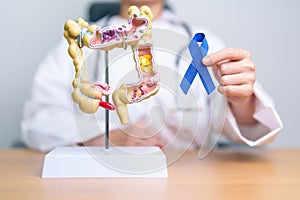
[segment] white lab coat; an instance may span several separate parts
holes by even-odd
[[[149,125],[153,130],[169,140],[168,146],[176,148],[194,149],[209,142],[206,136],[221,133],[229,139],[237,143],[244,143],[250,146],[261,145],[272,141],[282,128],[282,123],[273,105],[272,101],[259,85],[255,85],[254,91],[256,98],[256,106],[254,117],[260,124],[246,127],[238,124],[223,96],[216,91],[210,96],[206,95],[198,76],[194,82],[188,96],[183,95],[179,88],[181,79],[191,61],[187,50],[181,51],[183,45],[187,45],[191,38],[187,36],[187,32],[178,19],[170,11],[165,11],[153,24],[153,36],[155,51],[155,57],[161,79],[161,88],[158,94],[140,103],[128,105],[131,122],[142,121]],[[78,109],[78,105],[71,100],[72,82],[75,72],[72,61],[67,52],[67,41],[63,40],[51,51],[40,65],[34,77],[31,95],[25,105],[22,123],[22,139],[28,147],[44,151],[48,151],[58,146],[71,145],[87,140],[104,133],[104,109],[100,108],[96,114],[84,114]],[[110,74],[110,85],[115,88],[121,83],[133,82],[138,80],[134,67],[134,63],[132,59],[132,52],[119,49],[109,52]],[[96,51],[85,48],[88,73],[93,81],[103,80],[104,61],[104,55],[101,51],[100,58],[96,56]],[[224,48],[223,43],[206,28],[199,29],[192,29],[193,33],[198,32],[205,32],[210,48],[209,53]],[[127,22],[115,16],[99,22],[99,26],[104,26],[104,23],[115,24],[123,24]],[[115,112],[111,112],[110,129],[127,127],[120,124]],[[183,55],[177,67],[174,61],[178,54]],[[98,58],[100,67],[96,70],[95,63]]]

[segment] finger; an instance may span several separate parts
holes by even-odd
[[[239,73],[237,74],[222,75],[220,79],[220,84],[224,86],[233,85],[254,84],[256,78],[254,73]]]
[[[236,74],[245,72],[254,73],[256,69],[253,63],[247,60],[248,61],[242,60],[244,61],[232,62],[227,62],[223,63],[219,66],[220,74],[225,75],[232,74]]]
[[[153,143],[149,141],[140,139],[132,138],[128,140],[127,139],[125,146],[154,146],[154,143]]]
[[[226,96],[228,98],[237,97],[235,98],[241,99],[245,99],[249,97],[253,94],[253,86],[250,84],[246,84],[242,85],[237,85],[221,86],[221,84],[218,88],[219,92]]]
[[[224,49],[219,51],[211,54],[204,57],[202,61],[204,65],[209,66],[214,65],[219,62],[231,60],[232,61],[242,60],[243,58],[250,57],[250,56],[249,52],[243,49],[233,48],[226,48]]]
[[[138,123],[131,125],[127,127],[124,129],[123,130],[124,133],[129,136],[137,138],[141,138],[144,139],[149,138],[157,134],[157,133],[153,131],[152,132],[150,128],[145,128],[140,125],[142,124],[136,124]]]
[[[128,139],[126,145],[129,146],[157,146],[161,148],[164,146],[164,142],[163,142],[157,138],[146,138],[148,139],[138,138],[131,137],[129,138]]]

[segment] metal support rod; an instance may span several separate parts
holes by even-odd
[[[109,110],[107,109],[105,109],[105,149],[109,149]],[[109,83],[109,72],[108,55],[108,51],[105,51],[105,81],[108,85]],[[109,95],[105,96],[105,101],[108,102],[109,102]]]

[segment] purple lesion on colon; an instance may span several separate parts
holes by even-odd
[[[102,43],[109,42],[117,37],[116,30],[112,29],[110,30],[106,30],[102,32]]]

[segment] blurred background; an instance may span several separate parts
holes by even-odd
[[[298,60],[300,51],[300,0],[264,0],[247,0],[243,1],[235,0],[191,0],[187,1],[177,0],[167,0],[169,4],[178,15],[190,23],[208,27],[218,35],[226,42],[227,46],[244,48],[250,51],[257,68],[257,78],[275,101],[277,109],[283,121],[284,127],[282,132],[273,143],[267,147],[300,147],[300,134],[299,130],[300,120],[300,89],[298,88],[300,84]],[[69,18],[74,19],[81,17],[88,19],[88,9],[93,2],[108,2],[109,0],[54,0],[48,1],[24,0],[6,0],[1,3],[0,11],[1,15],[0,22],[1,26],[0,37],[2,46],[0,50],[1,62],[1,95],[0,104],[1,112],[0,119],[1,123],[0,130],[0,148],[6,148],[20,146],[20,123],[22,116],[24,100],[28,97],[34,73],[47,52],[62,38],[64,22]],[[119,0],[111,0],[117,2]]]

